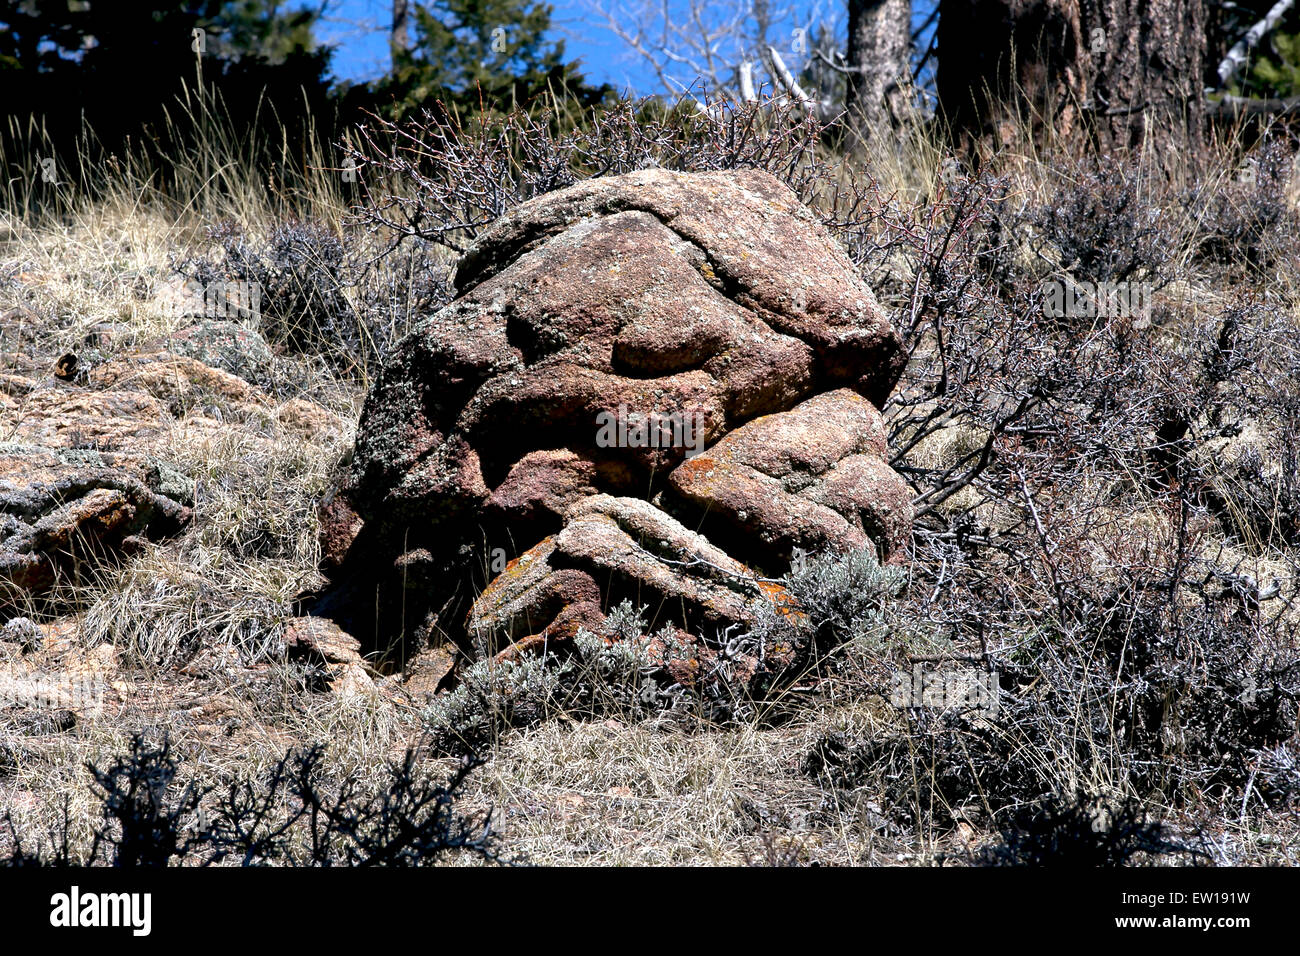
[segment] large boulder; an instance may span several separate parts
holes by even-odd
[[[650,170],[587,182],[528,202],[498,222],[472,246],[455,272],[456,301],[425,320],[393,351],[365,403],[350,472],[339,494],[322,513],[324,562],[338,584],[319,608],[354,628],[378,627],[381,638],[414,629],[484,648],[595,623],[622,594],[662,609],[661,618],[687,628],[719,629],[752,622],[760,603],[785,600],[764,577],[782,572],[794,548],[876,548],[885,560],[901,561],[911,521],[908,488],[885,464],[884,431],[877,408],[895,383],[904,359],[899,337],[848,259],[791,191],[765,172],[746,170],[687,174]],[[515,558],[504,571],[495,556]]]

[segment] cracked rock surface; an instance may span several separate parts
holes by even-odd
[[[139,536],[172,533],[189,518],[189,509],[162,492],[163,474],[157,464],[143,456],[12,444],[0,444],[0,604],[17,605],[25,596],[47,592],[60,577],[75,579],[83,569],[96,566],[105,553],[129,548]]]

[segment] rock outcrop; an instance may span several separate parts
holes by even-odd
[[[194,359],[210,367],[234,374],[253,384],[265,387],[271,383],[274,355],[269,345],[260,334],[238,323],[207,319],[173,333],[163,344],[168,352],[181,356]]]
[[[410,333],[385,364],[365,404],[350,473],[339,495],[322,511],[324,563],[338,584],[318,609],[353,628],[443,636],[480,652],[562,640],[582,626],[599,632],[605,609],[624,597],[652,608],[659,623],[705,636],[754,621],[763,607],[789,603],[770,578],[784,571],[792,551],[874,547],[885,561],[903,561],[910,524],[909,489],[885,462],[885,435],[878,408],[900,374],[903,357],[897,334],[845,255],[789,190],[766,173],[748,170],[690,174],[651,170],[589,182],[530,201],[502,219],[473,245],[454,274],[459,297]]]
[[[51,589],[61,578],[73,583],[88,570],[98,565],[106,554],[130,548],[134,541],[175,531],[189,518],[189,509],[163,492],[164,476],[158,465],[142,456],[8,444],[0,445],[0,607],[14,607]]]
[[[194,481],[169,463],[168,450],[180,439],[194,447],[228,439],[234,423],[259,415],[293,434],[311,438],[343,427],[327,410],[301,399],[277,403],[258,387],[233,374],[169,352],[137,352],[98,362],[80,370],[62,379],[51,361],[40,377],[40,363],[13,366],[22,372],[0,373],[0,420],[6,441],[0,444],[0,617],[38,601],[59,599],[59,585],[85,583],[96,568],[146,541],[174,533],[189,520]]]

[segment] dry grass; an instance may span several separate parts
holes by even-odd
[[[214,428],[201,407],[170,420],[157,450],[195,483],[195,518],[184,534],[148,549],[71,596],[79,611],[41,661],[57,670],[75,650],[112,646],[114,679],[103,714],[81,715],[70,732],[31,735],[16,731],[0,709],[0,746],[15,757],[7,770],[0,760],[0,802],[28,834],[51,832],[67,809],[75,842],[88,840],[97,808],[85,764],[103,765],[123,752],[133,732],[169,733],[188,770],[207,782],[258,776],[292,747],[323,743],[330,772],[377,787],[383,762],[424,741],[421,714],[380,694],[320,694],[309,671],[283,660],[278,646],[293,596],[319,582],[315,505],[328,490],[349,447],[366,382],[346,379],[311,357],[279,355],[276,379],[338,416],[345,426],[325,440],[304,438],[263,413]],[[865,741],[900,732],[906,722],[880,695],[889,655],[869,654],[784,711],[718,727],[697,717],[645,719],[629,713],[586,722],[561,714],[499,737],[466,797],[469,808],[492,808],[510,850],[543,864],[934,864],[993,840],[993,832],[923,821],[911,827],[889,822],[873,785],[838,793],[804,770],[804,757],[830,732]],[[0,229],[0,310],[23,305],[39,315],[36,338],[21,348],[35,358],[82,350],[86,332],[105,322],[120,327],[101,357],[111,359],[175,332],[184,322],[167,304],[176,261],[207,252],[204,227],[230,219],[256,238],[292,211],[344,231],[344,202],[331,176],[272,187],[247,173],[246,151],[216,135],[205,154],[179,159],[178,191],[163,198],[151,189],[148,176],[125,160],[108,195],[92,202],[66,196],[44,216],[32,214],[32,196],[11,190]],[[919,225],[931,200],[944,194],[945,152],[930,131],[917,128],[887,144],[869,146],[866,162],[893,211]],[[1180,826],[1203,828],[1217,863],[1296,863],[1300,858],[1300,829],[1287,815],[1254,810],[1207,822],[1191,808],[1163,807]],[[1191,239],[1196,225],[1187,206],[1171,206],[1175,282],[1162,291],[1167,308],[1193,326],[1242,289],[1194,258]],[[1025,150],[998,160],[1009,181],[1007,212],[1043,205],[1073,176],[1066,158]],[[917,454],[932,467],[983,435],[961,425]],[[1275,539],[1248,542],[1253,559],[1270,574],[1294,567]],[[883,300],[914,283],[912,266],[896,257],[881,271]],[[1125,789],[1099,767],[1057,768],[1094,792]],[[1270,273],[1268,293],[1294,313],[1299,271]],[[1242,163],[1235,146],[1218,152],[1205,181],[1228,182]],[[1143,171],[1138,189],[1164,203],[1171,187]],[[1073,488],[1082,499],[1105,498],[1100,487]]]
[[[0,802],[31,835],[52,832],[67,806],[74,842],[87,840],[98,809],[86,764],[104,765],[123,753],[133,733],[170,734],[190,771],[211,782],[260,773],[293,746],[326,743],[331,768],[369,773],[402,750],[401,717],[386,701],[313,694],[301,666],[284,663],[277,645],[294,597],[319,581],[316,509],[351,441],[365,382],[341,380],[328,366],[309,357],[281,355],[275,369],[282,398],[305,397],[339,418],[340,429],[310,438],[282,424],[267,410],[217,422],[196,406],[167,421],[150,450],[194,482],[194,519],[182,535],[156,545],[65,596],[78,611],[43,663],[55,674],[67,665],[62,647],[112,647],[111,683],[102,714],[80,713],[74,729],[61,734],[28,736],[5,719],[0,741],[13,756],[13,767],[0,771]],[[111,323],[112,338],[96,347],[96,361],[109,361],[161,341],[193,321],[173,307],[180,280],[171,265],[206,248],[205,228],[222,219],[239,220],[255,236],[287,213],[286,194],[267,191],[230,142],[210,139],[208,155],[177,156],[176,191],[163,197],[150,187],[148,171],[119,166],[105,194],[92,202],[71,190],[45,215],[33,213],[31,198],[11,192],[0,240],[0,312],[19,306],[36,313],[33,339],[19,343],[19,355],[41,363],[66,351],[85,354],[87,332]],[[344,201],[324,172],[317,183],[299,183],[294,206],[339,227]],[[226,188],[209,177],[213,168],[225,170]]]

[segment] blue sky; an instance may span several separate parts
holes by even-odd
[[[593,14],[585,0],[553,0],[555,36],[564,39],[568,57],[582,60],[588,78],[640,94],[660,92],[653,75]],[[335,0],[329,6],[326,21],[317,33],[323,41],[337,46],[333,70],[339,77],[355,80],[370,79],[382,74],[388,66],[387,28],[391,9],[391,0]],[[843,0],[794,0],[792,5],[804,20],[810,15],[833,22],[839,35],[843,35],[846,4]],[[932,9],[934,0],[913,0],[913,24],[918,27]],[[719,3],[710,1],[710,12],[724,14],[742,0]],[[611,0],[617,5],[629,6],[628,0]],[[669,5],[686,6],[671,0]]]
[[[387,70],[389,58],[387,32],[391,8],[391,0],[337,0],[331,5],[325,25],[316,32],[324,41],[338,46],[334,59],[334,72],[341,77],[356,80],[372,79]],[[581,0],[561,0],[552,4],[556,38],[564,38],[568,57],[582,59],[590,78],[597,82],[609,82],[621,87],[626,85],[649,92],[653,82],[650,75],[633,59],[621,57],[622,45],[606,30],[594,27],[593,18]]]

